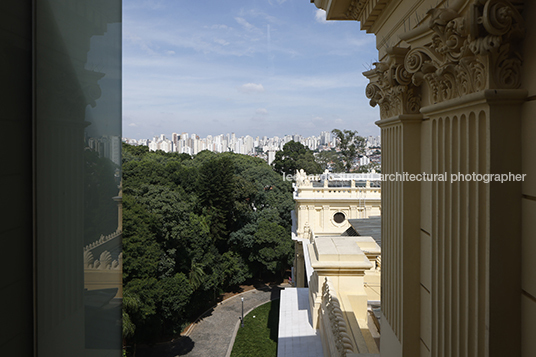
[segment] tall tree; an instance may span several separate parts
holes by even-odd
[[[125,145],[123,185],[123,263],[124,293],[138,297],[139,307],[125,310],[125,335],[130,336],[132,342],[149,341],[175,334],[188,319],[195,318],[211,304],[220,292],[251,277],[271,276],[278,275],[287,268],[292,257],[292,245],[289,239],[293,205],[291,185],[262,160],[244,155],[204,151],[193,157],[161,152],[151,152]]]
[[[193,260],[192,260],[191,264],[191,268],[189,274],[189,282],[192,287],[194,290],[201,286],[204,278],[206,274],[204,272],[202,268],[202,265],[197,263]]]
[[[374,169],[374,172],[379,173],[381,173],[381,165],[371,162],[371,163],[364,165],[360,166],[357,172],[360,173],[371,173]]]
[[[234,165],[232,160],[227,156],[209,159],[201,166],[198,184],[198,190],[200,202],[206,213],[211,217],[210,221],[210,225],[212,236],[218,240],[227,238],[232,221],[235,201],[235,188]]]
[[[344,167],[346,172],[350,172],[351,169],[356,158],[360,155],[364,154],[365,144],[365,138],[357,135],[358,131],[333,129],[331,133],[336,136],[341,158],[344,162]]]
[[[273,167],[276,172],[287,175],[294,175],[296,171],[302,169],[309,174],[318,174],[322,172],[320,165],[316,162],[312,151],[301,143],[293,141],[289,141],[283,146],[283,150],[276,152],[275,158],[272,164]]]
[[[135,332],[136,327],[130,316],[136,314],[140,308],[140,299],[129,291],[125,290],[123,294],[122,305],[122,322],[123,320],[122,329],[122,333],[125,346],[127,340],[133,337]]]
[[[344,163],[341,159],[338,152],[336,152],[334,148],[330,150],[326,150],[319,152],[315,154],[315,159],[318,164],[322,167],[322,171],[327,169],[334,172],[341,172],[345,170]]]

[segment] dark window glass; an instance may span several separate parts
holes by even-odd
[[[344,213],[340,212],[339,212],[335,214],[333,218],[336,223],[341,223],[345,221],[345,217]]]
[[[122,285],[120,164],[121,158],[121,0],[92,1],[35,0],[35,95],[36,167],[37,339],[38,356],[48,357],[79,356],[121,356],[121,313]]]

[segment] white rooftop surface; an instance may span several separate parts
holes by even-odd
[[[279,326],[278,337],[278,346],[277,357],[323,357],[323,351],[319,332],[312,327],[311,318],[309,311],[308,288],[287,288],[281,291],[280,300]]]

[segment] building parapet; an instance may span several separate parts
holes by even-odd
[[[309,199],[325,199],[348,200],[379,200],[381,197],[381,186],[380,188],[381,175],[376,173],[361,174],[353,173],[330,173],[326,171],[321,175],[308,175],[302,170],[296,172],[296,183],[293,185],[294,189],[294,200]],[[364,182],[365,186],[355,184],[360,182]]]
[[[308,187],[300,187],[294,191],[293,199],[299,201],[305,199],[314,199],[349,200],[356,201],[363,200],[372,201],[381,199],[381,188],[377,187],[323,187],[315,187],[312,186]]]
[[[84,247],[83,252],[84,276],[84,288],[89,291],[106,290],[113,291],[112,295],[118,298],[122,298],[122,273],[123,255],[121,251],[121,240],[122,232],[119,228],[117,231],[108,235],[101,235],[99,239]]]
[[[89,251],[87,250],[92,250],[108,242],[121,236],[122,232],[121,230],[118,230],[108,235],[101,235],[99,239],[90,244],[85,246],[84,248],[84,252]]]
[[[370,181],[381,181],[381,174],[377,173],[334,173],[324,172],[319,178],[321,182],[328,181],[356,181],[354,182],[363,181],[361,182]]]
[[[120,251],[120,243],[122,232],[120,229],[108,235],[101,235],[99,239],[84,247],[84,270],[98,269],[102,270],[109,269],[122,269],[122,253],[117,254],[117,259],[113,259],[112,254],[116,251]],[[95,259],[98,255],[99,259]]]

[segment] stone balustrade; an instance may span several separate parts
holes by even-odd
[[[337,295],[330,278],[326,277],[322,286],[322,300],[320,310],[321,329],[324,331],[324,349],[329,351],[329,356],[339,356],[344,357],[351,353],[356,352],[349,333]]]

